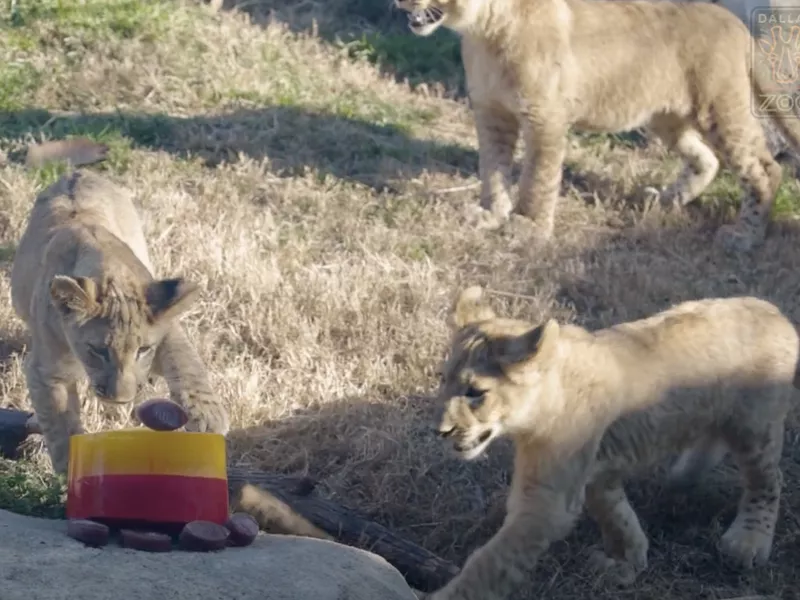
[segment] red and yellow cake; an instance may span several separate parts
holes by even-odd
[[[223,524],[229,517],[225,438],[221,434],[176,431],[159,431],[137,428],[71,436],[66,516],[72,519],[91,519],[113,523],[143,522],[168,526],[178,526],[198,519]]]

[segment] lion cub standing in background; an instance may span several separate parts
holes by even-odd
[[[764,240],[774,200],[782,180],[782,170],[767,147],[764,131],[753,111],[759,106],[752,96],[766,94],[775,83],[763,53],[752,54],[752,39],[746,26],[730,10],[712,4],[625,0],[602,2],[587,0],[394,0],[397,7],[409,12],[409,26],[414,34],[427,37],[443,25],[460,34],[463,63],[478,136],[480,178],[482,183],[480,225],[494,228],[506,222],[514,210],[532,219],[542,239],[552,237],[569,130],[620,132],[646,127],[682,158],[685,165],[676,180],[660,194],[663,204],[683,206],[700,196],[716,177],[721,159],[747,187],[736,223],[722,226],[716,240],[729,252],[749,251]],[[800,152],[800,123],[792,112],[768,114],[795,152]],[[526,149],[519,184],[519,203],[510,199],[510,176],[515,145],[523,137]]]
[[[172,399],[182,405],[191,416],[186,429],[227,434],[229,427],[228,413],[210,386],[205,366],[177,320],[198,297],[198,287],[182,278],[155,280],[139,217],[128,192],[93,172],[78,170],[61,178],[37,196],[13,262],[11,277],[12,306],[31,332],[29,353],[25,360],[25,375],[30,396],[55,472],[65,475],[68,465],[70,436],[83,431],[77,385],[80,378],[88,375],[92,389],[101,401],[119,404],[131,402],[151,371],[166,378]]]
[[[437,428],[464,460],[480,456],[496,437],[511,436],[515,446],[514,470],[504,523],[496,535],[469,557],[458,575],[428,600],[478,600],[507,598],[523,584],[550,543],[568,536],[585,503],[588,514],[601,528],[604,552],[596,552],[593,561],[622,583],[631,583],[647,565],[648,540],[622,487],[627,476],[678,454],[723,444],[738,465],[744,487],[735,519],[721,538],[721,551],[743,569],[765,563],[770,555],[781,494],[782,478],[779,466],[782,451],[785,417],[798,398],[793,384],[800,352],[800,338],[795,327],[773,304],[748,297],[687,301],[653,316],[594,332],[550,319],[539,327],[524,321],[497,317],[482,301],[480,288],[472,287],[461,293],[454,311],[455,330],[438,395],[444,408]]]

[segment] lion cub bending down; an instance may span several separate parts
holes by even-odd
[[[746,26],[729,10],[712,4],[625,0],[602,2],[593,0],[394,0],[397,7],[409,12],[409,27],[414,34],[427,37],[443,25],[460,34],[463,62],[478,135],[482,225],[494,228],[508,220],[513,209],[532,219],[542,238],[551,238],[569,129],[600,132],[618,132],[646,127],[683,158],[685,165],[677,179],[660,196],[665,205],[685,205],[697,198],[716,177],[720,161],[712,147],[753,193],[743,198],[737,223],[721,227],[716,239],[728,251],[748,251],[764,240],[771,210],[783,172],[768,149],[763,128],[754,113],[760,102],[751,99],[775,87],[766,55],[760,52],[751,58],[752,39]],[[510,198],[509,183],[514,148],[520,134],[525,142],[525,155],[519,186],[519,202],[515,208]],[[800,150],[800,124],[791,112],[769,115],[798,153]]]
[[[91,171],[78,170],[61,178],[42,192],[36,199],[17,250],[11,272],[12,306],[31,332],[30,350],[25,362],[25,374],[31,400],[55,472],[64,475],[68,469],[70,435],[82,432],[77,382],[88,374],[93,391],[101,401],[119,404],[131,402],[151,372],[165,376],[172,399],[186,408],[190,416],[186,429],[227,434],[229,427],[228,413],[210,386],[205,367],[177,320],[199,296],[197,286],[180,278],[155,280],[139,217],[128,193]]]
[[[785,416],[797,398],[793,385],[798,359],[800,339],[794,325],[771,303],[751,297],[690,301],[648,318],[593,332],[551,319],[540,325],[498,317],[481,300],[481,288],[473,287],[461,293],[454,311],[455,330],[449,356],[444,363],[439,398],[444,403],[438,431],[464,460],[476,459],[498,436],[509,435],[515,443],[514,470],[504,523],[496,535],[469,557],[458,576],[428,598],[432,600],[474,600],[507,598],[524,582],[549,543],[567,536],[584,507],[601,528],[604,552],[595,552],[595,559],[621,583],[631,583],[647,565],[648,540],[623,489],[625,477],[684,451],[691,452],[711,444],[724,444],[738,465],[744,486],[736,517],[721,539],[721,551],[743,569],[764,563],[770,555],[782,484],[780,464]]]

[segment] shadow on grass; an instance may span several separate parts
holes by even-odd
[[[497,530],[504,518],[512,455],[509,442],[493,442],[485,459],[467,463],[457,459],[433,432],[439,409],[434,398],[377,388],[363,396],[323,402],[289,417],[231,434],[231,456],[245,458],[251,467],[291,474],[309,474],[320,480],[319,492],[370,516],[374,520],[459,565]],[[757,295],[771,300],[800,322],[796,297],[800,291],[798,227],[791,223],[775,223],[763,248],[748,258],[727,257],[711,249],[713,234],[726,216],[708,222],[671,227],[641,225],[608,235],[591,249],[567,250],[526,272],[524,249],[507,267],[524,281],[513,292],[534,297],[546,281],[558,280],[554,311],[565,308],[581,324],[592,330],[643,317],[682,301],[711,296]],[[746,574],[724,566],[717,548],[719,537],[734,517],[740,486],[738,473],[727,461],[696,488],[676,491],[663,483],[663,465],[629,482],[626,490],[650,540],[649,567],[628,593],[639,598],[685,599],[698,597],[721,598],[760,593],[782,595],[798,578],[794,546],[800,533],[800,463],[796,415],[789,420],[782,466],[786,484],[772,557],[768,565]],[[588,569],[585,550],[600,541],[598,529],[584,514],[575,530],[544,554],[525,597],[570,600],[574,598],[619,599],[620,590],[597,582]],[[568,270],[558,264],[572,260],[583,267]]]
[[[333,46],[346,49],[350,56],[365,58],[380,68],[381,72],[400,81],[407,79],[412,86],[423,84],[440,90],[441,94],[448,97],[464,97],[466,93],[459,39],[455,32],[442,28],[430,37],[417,37],[407,28],[407,14],[395,8],[392,0],[303,0],[295,3],[282,0],[222,0],[220,8],[227,11],[234,10],[247,14],[252,23],[265,26],[273,20],[287,25],[294,33],[314,33]]]
[[[230,446],[236,456],[247,455],[248,466],[274,472],[309,475],[320,481],[316,493],[355,510],[400,535],[461,566],[470,553],[487,541],[502,524],[511,472],[512,445],[503,440],[494,443],[485,459],[467,463],[451,455],[448,447],[432,433],[436,409],[433,398],[417,397],[386,398],[382,401],[358,397],[329,403],[282,420],[229,434]],[[700,585],[712,597],[724,598],[749,593],[777,593],[797,575],[791,548],[799,528],[786,516],[779,523],[773,558],[769,566],[746,575],[722,565],[716,545],[722,532],[733,519],[739,491],[738,472],[723,466],[698,489],[683,491],[667,488],[652,471],[626,485],[630,499],[650,539],[650,566],[633,587],[636,598],[695,598]],[[598,582],[586,564],[586,550],[601,541],[596,525],[584,514],[569,537],[553,544],[538,563],[525,598],[545,597],[560,600],[579,598],[618,599],[619,590]],[[800,471],[790,456],[783,461],[788,490],[800,487]],[[784,514],[800,508],[790,491],[784,497]]]
[[[97,139],[112,134],[127,139],[132,146],[169,152],[184,159],[201,158],[208,167],[223,162],[236,162],[242,156],[258,160],[268,158],[273,171],[288,177],[301,175],[310,168],[380,190],[391,186],[391,180],[399,175],[413,176],[423,171],[470,174],[477,171],[477,154],[473,149],[453,144],[441,144],[412,138],[399,126],[379,125],[352,118],[312,112],[298,108],[277,106],[255,110],[241,110],[220,116],[179,118],[155,114],[110,113],[67,116],[55,115],[43,110],[30,110],[0,115],[0,136],[15,138],[31,135],[57,139],[73,136],[84,136]]]

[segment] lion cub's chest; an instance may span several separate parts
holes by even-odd
[[[501,107],[514,114],[518,114],[520,107],[519,81],[516,73],[505,63],[482,41],[464,38],[462,45],[462,54],[470,100],[475,105],[492,105]]]

